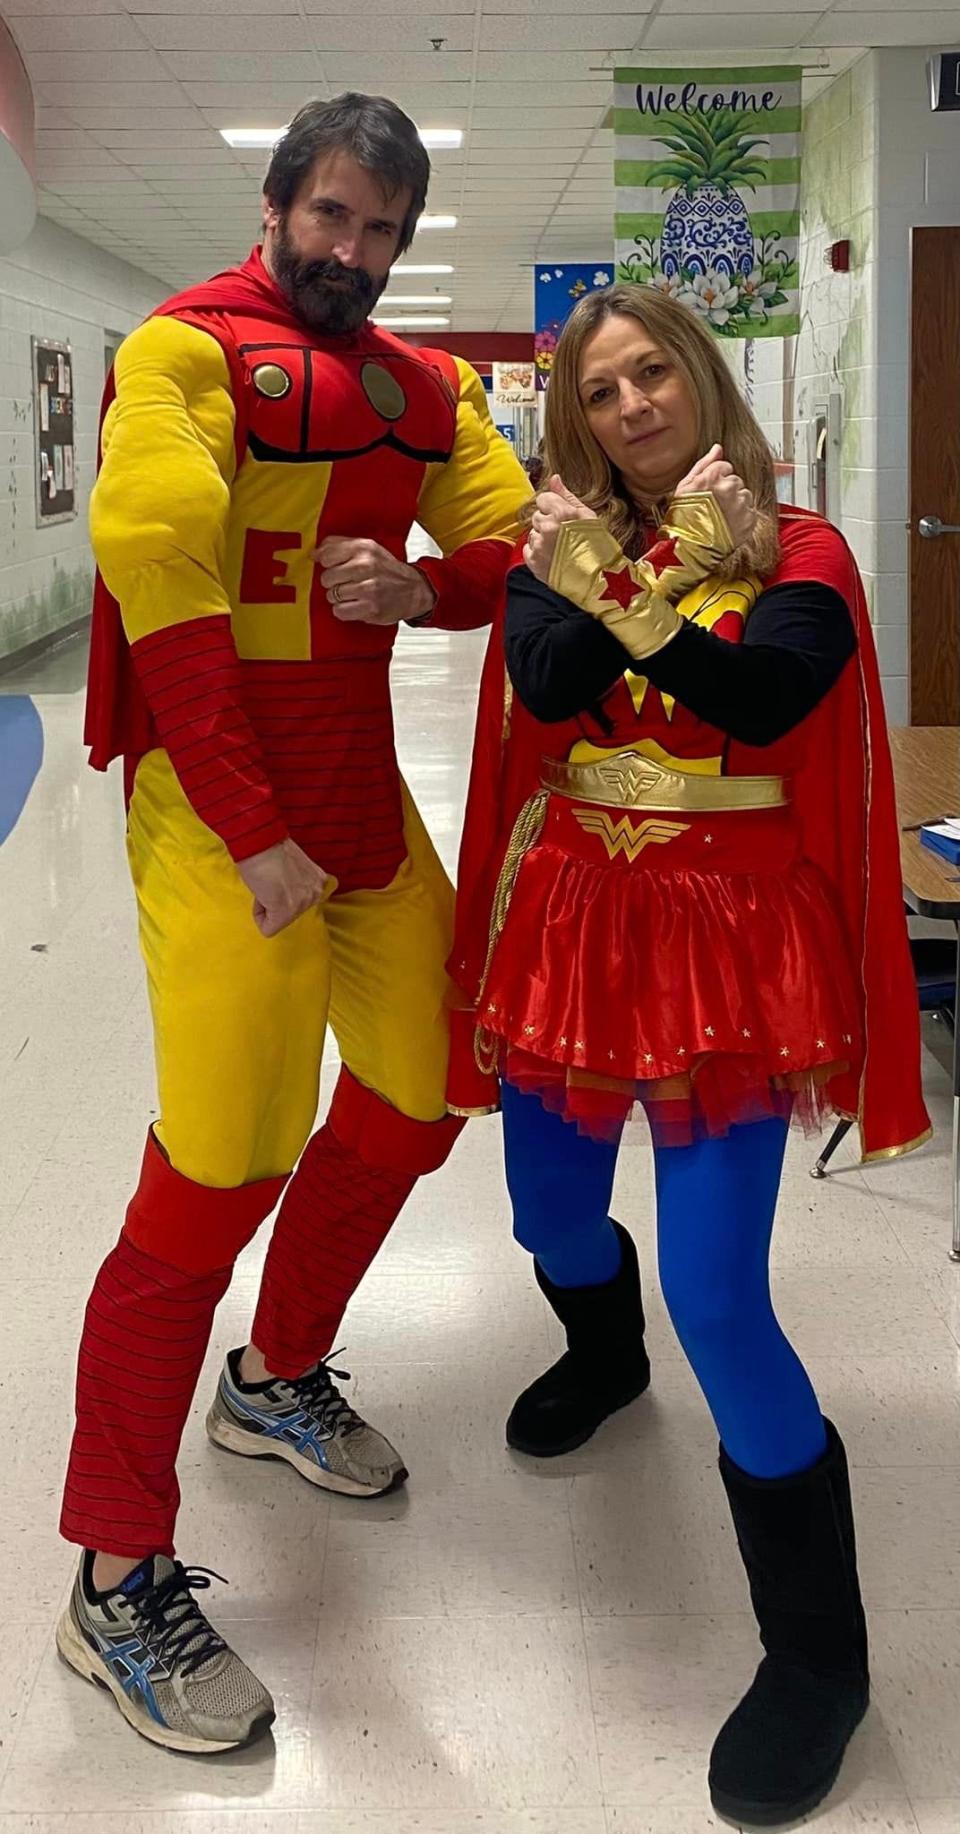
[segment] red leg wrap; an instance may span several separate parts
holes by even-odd
[[[173,1553],[173,1533],[180,1498],[175,1465],[184,1426],[202,1366],[217,1304],[230,1283],[231,1267],[202,1275],[188,1274],[144,1254],[123,1234],[100,1270],[86,1312],[77,1373],[77,1424],[70,1455],[61,1518],[61,1532],[66,1539],[106,1553],[143,1557],[154,1552]]]
[[[174,1464],[209,1340],[215,1309],[229,1283],[235,1257],[276,1202],[285,1181],[276,1178],[234,1190],[209,1190],[186,1179],[170,1165],[150,1135],[141,1178],[118,1243],[101,1268],[88,1304],[79,1354],[76,1399],[77,1423],[69,1461],[60,1528],[65,1538],[102,1552],[139,1558],[155,1552],[172,1553],[179,1494]]]
[[[267,1257],[252,1337],[271,1371],[291,1378],[301,1374],[332,1349],[345,1307],[379,1250],[421,1172],[437,1169],[449,1152],[463,1124],[450,1120],[427,1124],[408,1119],[342,1071],[327,1123],[309,1142],[281,1205]]]

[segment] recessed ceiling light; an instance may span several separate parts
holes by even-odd
[[[449,264],[417,265],[404,264],[396,266],[391,270],[392,276],[405,276],[448,275],[454,273],[454,267]]]
[[[374,317],[372,323],[387,329],[412,328],[431,329],[448,327],[450,323],[450,316],[419,315],[401,315],[387,318],[380,316]]]
[[[413,295],[387,293],[384,297],[384,307],[391,308],[395,306],[400,307],[448,306],[452,304],[452,299],[450,295],[437,294]]]
[[[287,130],[287,124],[275,127],[228,127],[219,130],[226,143],[235,149],[271,149]],[[420,129],[420,141],[429,150],[454,150],[463,145],[463,131],[458,129],[438,129]]]
[[[419,220],[417,226],[418,232],[422,230],[451,230],[456,228],[458,221],[457,215],[422,215]]]

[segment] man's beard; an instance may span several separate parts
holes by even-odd
[[[300,256],[282,218],[274,234],[271,265],[274,277],[299,316],[315,332],[332,335],[343,334],[358,330],[368,317],[386,285],[387,277],[377,281],[363,268],[349,269],[334,258],[323,261],[307,261]]]

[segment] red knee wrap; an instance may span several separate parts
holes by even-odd
[[[378,1093],[360,1084],[345,1067],[341,1071],[328,1116],[328,1125],[338,1141],[370,1167],[418,1177],[437,1170],[446,1161],[464,1125],[463,1118],[448,1116],[438,1122],[423,1122],[412,1119],[391,1106]]]
[[[284,1177],[266,1179],[232,1189],[217,1189],[199,1185],[182,1175],[168,1161],[151,1131],[148,1135],[139,1183],[126,1214],[124,1235],[140,1249],[168,1265],[194,1274],[230,1267],[278,1202],[286,1181]]]

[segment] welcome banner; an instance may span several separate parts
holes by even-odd
[[[702,313],[716,334],[728,338],[785,337],[798,332],[800,319],[798,256],[801,110],[801,71],[794,66],[735,71],[724,69],[615,70],[616,263],[619,279],[655,286]]]

